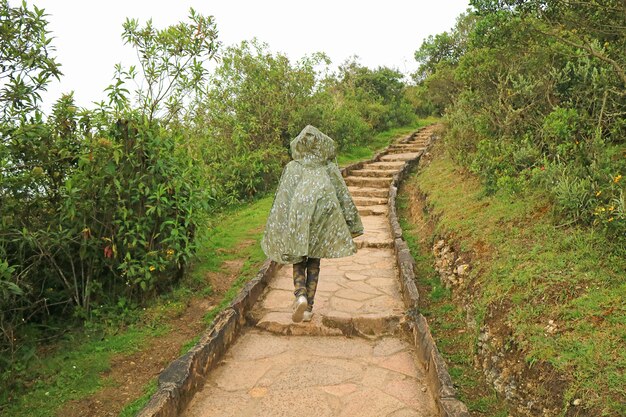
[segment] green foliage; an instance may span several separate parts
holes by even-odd
[[[86,154],[79,162],[79,169],[66,183],[64,189],[64,203],[59,214],[63,223],[74,226],[70,235],[80,237],[80,250],[68,252],[68,263],[79,254],[80,260],[87,262],[80,270],[108,270],[106,282],[109,287],[108,293],[121,293],[113,288],[125,288],[121,294],[132,298],[173,280],[188,261],[192,253],[197,214],[202,211],[206,199],[197,168],[184,149],[176,145],[181,142],[181,134],[138,116],[129,115],[126,119],[106,127],[108,132],[91,139]],[[90,285],[86,276],[83,281]]]
[[[272,190],[289,156],[288,151],[289,143],[306,124],[313,124],[336,140],[341,150],[367,144],[377,132],[411,123],[416,118],[413,109],[405,94],[405,86],[399,72],[385,68],[371,70],[352,60],[341,66],[337,74],[330,74],[328,68],[330,62],[324,54],[318,53],[293,63],[285,55],[272,53],[266,44],[253,40],[227,48],[223,53],[205,95],[199,97],[194,114],[189,120],[191,131],[189,139],[204,161],[206,180],[211,186],[210,192],[216,205],[235,204]]]
[[[190,24],[180,24],[159,32],[150,26],[140,30],[132,20],[125,25],[125,39],[137,48],[141,55],[142,69],[147,78],[147,93],[140,90],[134,98],[125,86],[135,70],[124,71],[119,65],[116,69],[116,82],[108,88],[109,102],[93,110],[77,109],[70,94],[60,97],[46,121],[37,109],[37,89],[21,92],[24,104],[19,109],[21,117],[2,121],[3,144],[0,162],[0,206],[2,214],[0,221],[0,313],[2,380],[11,378],[11,368],[32,357],[33,341],[56,331],[76,319],[98,319],[94,305],[118,305],[124,301],[121,311],[143,302],[171,285],[180,278],[193,252],[198,217],[206,207],[207,196],[198,165],[191,148],[185,147],[183,128],[170,122],[184,95],[191,87],[202,89],[205,73],[200,69],[201,61],[212,56],[215,46],[212,18],[205,18],[192,12]],[[38,21],[32,28],[47,44],[42,10],[29,15],[24,4],[18,11],[9,8],[10,14],[20,13]],[[31,51],[33,61],[47,75],[51,59],[38,61],[37,55],[46,51],[40,47]],[[12,51],[4,42],[15,42],[14,37],[2,38],[2,51]],[[167,114],[155,118],[163,100],[167,105]],[[19,68],[19,57],[11,68]],[[133,98],[140,104],[134,109]],[[34,116],[26,117],[34,109]]]
[[[53,204],[60,200],[58,188],[64,180],[64,176],[75,164],[70,152],[62,152],[64,148],[76,150],[76,142],[71,133],[74,119],[63,119],[61,106],[75,112],[75,108],[66,106],[68,99],[64,97],[55,108],[49,124],[44,123],[38,109],[41,91],[45,90],[50,79],[61,75],[60,66],[52,55],[54,51],[47,29],[44,11],[36,8],[30,9],[26,3],[12,8],[6,0],[0,4],[0,86],[0,209],[0,380],[5,381],[5,369],[10,368],[16,357],[31,358],[34,352],[31,346],[22,346],[17,327],[42,311],[64,303],[54,296],[45,279],[33,282],[27,275],[45,275],[47,271],[37,271],[34,264],[37,260],[28,240],[28,228],[34,224],[40,225],[53,211]],[[61,138],[61,132],[68,133]]]
[[[428,39],[416,54],[420,67],[422,94],[429,95],[431,105],[446,111],[448,129],[445,140],[453,157],[482,177],[488,194],[503,188],[514,193],[530,186],[544,187],[565,220],[596,226],[607,232],[609,237],[626,243],[626,224],[613,214],[625,190],[620,176],[626,171],[625,144],[626,130],[625,67],[626,32],[623,27],[626,6],[620,1],[587,2],[503,1],[471,1],[474,10],[461,17],[452,31]]]
[[[288,156],[284,147],[301,123],[297,110],[308,106],[316,79],[313,67],[326,59],[323,55],[317,55],[293,65],[284,55],[270,53],[266,45],[254,40],[227,49],[223,52],[221,60],[193,119],[194,141],[199,148],[206,167],[207,183],[211,184],[213,197],[218,204],[233,204],[270,190],[277,179]]]
[[[20,364],[20,368],[13,373],[13,379],[0,390],[0,410],[3,414],[19,416],[53,416],[67,401],[83,397],[110,383],[108,379],[101,376],[109,369],[113,356],[129,354],[176,329],[166,326],[166,322],[178,316],[192,295],[211,292],[205,276],[210,271],[219,271],[225,261],[233,259],[246,259],[240,277],[226,296],[229,300],[219,305],[226,306],[245,282],[255,274],[264,256],[258,244],[262,235],[262,228],[272,203],[272,197],[261,199],[244,207],[232,207],[227,212],[201,218],[197,237],[200,246],[192,260],[192,272],[178,283],[175,291],[155,298],[144,309],[137,309],[136,303],[122,296],[118,302],[96,306],[91,310],[92,319],[83,331],[68,334],[56,343],[58,349],[42,359],[35,354],[28,363]],[[155,379],[144,387],[145,394],[125,407],[120,415],[133,415],[146,404],[150,396],[156,389]],[[25,391],[18,388],[22,383],[31,387]],[[7,395],[14,395],[11,401],[7,403]],[[220,309],[210,310],[215,315]]]
[[[137,320],[137,309],[177,286],[203,241],[198,227],[208,217],[272,191],[288,158],[288,143],[307,124],[314,124],[335,139],[348,159],[370,153],[387,139],[374,136],[380,132],[415,122],[415,112],[401,73],[387,68],[369,69],[352,60],[342,65],[337,73],[329,72],[329,59],[321,52],[294,62],[255,40],[224,49],[216,68],[209,72],[207,63],[217,58],[220,45],[213,16],[205,17],[191,10],[187,21],[162,29],[129,18],[123,25],[122,40],[137,52],[138,67],[114,66],[113,83],[105,89],[105,99],[90,110],[77,107],[71,93],[59,98],[48,116],[40,112],[40,95],[51,78],[60,76],[43,11],[23,4],[13,8],[4,0],[0,5],[0,86],[0,140],[0,382],[15,381],[8,389],[19,391],[24,380],[16,377],[36,355],[37,342],[52,339],[79,324],[90,330],[99,323],[108,326],[124,326]],[[248,255],[247,269],[263,256],[257,246]]]
[[[421,115],[437,114],[442,115],[447,107],[452,104],[462,87],[455,74],[455,68],[469,47],[468,35],[474,28],[476,18],[472,13],[468,12],[458,17],[456,26],[449,32],[429,36],[415,53],[415,59],[420,65],[413,77],[418,84],[415,94],[415,105]]]
[[[468,34],[472,31],[476,19],[475,15],[468,11],[458,17],[455,27],[449,32],[445,32],[435,35],[431,35],[426,39],[415,53],[414,57],[420,65],[417,72],[413,76],[416,81],[421,81],[440,71],[440,66],[455,66],[468,49]]]
[[[0,58],[0,123],[9,123],[12,118],[22,118],[37,109],[41,97],[39,93],[45,89],[51,77],[60,78],[60,65],[51,54],[54,50],[48,30],[44,10],[34,7],[30,9],[25,2],[17,7],[11,7],[8,0],[1,0],[0,5]]]
[[[363,143],[365,139],[371,137],[371,133],[384,131],[394,127],[407,125],[415,119],[414,111],[405,95],[405,86],[402,80],[404,75],[398,71],[383,67],[372,70],[359,64],[356,60],[349,60],[339,67],[338,81],[330,84],[330,91],[339,110],[343,108],[345,121],[341,123],[342,115],[337,116],[338,126],[329,126],[326,130],[334,134],[343,146]],[[356,127],[351,136],[346,132],[336,131],[339,126],[345,128],[352,126]],[[351,114],[353,118],[360,117],[362,123],[348,121]],[[369,133],[365,130],[368,126],[371,130]]]
[[[203,16],[190,9],[189,23],[184,22],[159,30],[154,27],[150,19],[143,28],[136,19],[127,19],[123,26],[124,30],[122,36],[125,43],[136,49],[145,83],[137,92],[142,112],[151,122],[158,113],[163,103],[167,111],[160,118],[166,122],[180,115],[185,106],[184,99],[189,92],[201,93],[207,79],[208,72],[203,63],[214,58],[219,46],[217,39],[217,31],[213,16]],[[129,72],[134,76],[134,67]]]

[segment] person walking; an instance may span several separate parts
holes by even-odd
[[[307,125],[290,144],[292,160],[284,168],[267,221],[261,246],[268,258],[282,264],[293,264],[294,298],[292,319],[295,322],[312,320],[314,300],[320,269],[320,258],[339,258],[353,255],[358,251],[353,239],[363,233],[363,226],[357,209],[350,195],[336,162],[336,146],[335,141],[311,125]]]

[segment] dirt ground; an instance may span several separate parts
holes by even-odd
[[[224,294],[238,276],[245,261],[238,259],[224,262],[221,272],[211,272],[206,275],[206,279],[211,285],[213,292],[211,296],[200,298],[191,298],[185,310],[179,315],[170,319],[164,323],[173,330],[167,334],[151,340],[149,344],[139,351],[129,355],[118,355],[112,359],[110,370],[101,376],[107,380],[106,386],[93,395],[78,401],[71,401],[60,410],[57,415],[65,417],[108,417],[117,416],[126,405],[142,395],[144,387],[149,381],[160,374],[167,365],[179,356],[182,346],[197,335],[201,334],[206,327],[203,317],[211,307],[219,303]]]

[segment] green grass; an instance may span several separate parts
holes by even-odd
[[[426,193],[433,213],[439,220],[434,233],[438,235],[446,234],[463,243],[463,248],[486,252],[475,259],[471,277],[480,288],[474,301],[479,328],[488,307],[502,303],[510,305],[501,318],[513,331],[512,337],[528,364],[542,362],[552,365],[568,382],[565,399],[581,398],[584,404],[602,415],[617,416],[626,414],[626,306],[623,299],[626,292],[626,257],[600,234],[586,228],[568,227],[555,227],[550,207],[542,195],[532,191],[516,196],[505,195],[485,196],[482,186],[445,156],[438,157],[418,175],[411,178],[410,182]],[[554,320],[559,331],[548,335],[545,330],[548,320]],[[440,299],[450,299],[449,295],[441,295],[436,283],[431,281],[432,291]],[[429,313],[435,317],[442,312],[434,308]],[[486,400],[474,406],[479,409],[488,404]],[[434,277],[431,270],[426,276]]]
[[[200,237],[200,249],[191,276],[192,280],[200,281],[208,271],[218,271],[225,260],[244,259],[244,263],[240,274],[217,306],[210,310],[205,317],[206,323],[211,323],[218,313],[228,306],[246,282],[255,276],[258,269],[266,258],[259,244],[263,233],[263,228],[273,202],[273,196],[267,196],[248,205],[231,208],[217,216],[208,223],[207,230]]]
[[[35,359],[30,368],[31,373],[34,383],[23,395],[10,402],[2,411],[2,416],[37,417],[49,417],[55,414],[67,401],[79,399],[94,393],[99,388],[108,384],[108,380],[100,378],[100,374],[108,370],[112,356],[118,354],[128,354],[138,351],[141,346],[152,338],[160,336],[171,330],[163,326],[153,327],[132,327],[121,333],[114,335],[103,335],[99,338],[94,335],[78,336],[76,340],[69,339],[63,342],[56,354],[47,357],[43,360]]]
[[[430,118],[417,120],[416,122],[408,126],[388,130],[380,133],[375,136],[366,144],[346,149],[341,152],[337,157],[337,161],[340,166],[348,165],[363,160],[371,159],[376,153],[390,144],[391,142],[399,137],[406,135],[424,126],[437,122],[438,118]]]
[[[120,412],[119,417],[132,417],[136,416],[139,411],[147,404],[152,396],[156,392],[158,387],[157,382],[157,378],[153,378],[147,385],[144,389],[144,394],[140,397],[136,399],[129,404]]]

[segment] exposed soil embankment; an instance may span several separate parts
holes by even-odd
[[[461,398],[476,416],[619,416],[619,389],[603,399],[598,396],[604,387],[592,385],[585,375],[601,382],[603,370],[588,368],[570,357],[571,335],[592,336],[594,332],[586,333],[565,321],[563,304],[571,302],[573,306],[588,288],[580,284],[565,285],[563,281],[555,282],[555,276],[567,274],[578,278],[577,266],[566,269],[568,253],[552,255],[550,266],[539,248],[548,245],[539,234],[535,242],[526,228],[550,228],[546,216],[551,215],[545,205],[528,202],[511,202],[511,212],[501,211],[495,200],[480,195],[480,184],[471,174],[462,170],[444,156],[440,146],[436,146],[422,160],[420,171],[409,178],[400,190],[400,211],[405,235],[417,260],[416,271],[422,312],[429,320],[436,341],[448,363],[453,380],[458,386]],[[604,357],[606,370],[619,378],[619,365],[613,369]],[[592,339],[583,339],[577,345],[585,348],[594,346]],[[425,185],[420,175],[440,176]],[[501,256],[508,256],[507,262],[501,262]],[[556,346],[563,346],[563,352],[556,351]],[[537,252],[535,263],[531,251]],[[429,163],[437,165],[428,170]]]

